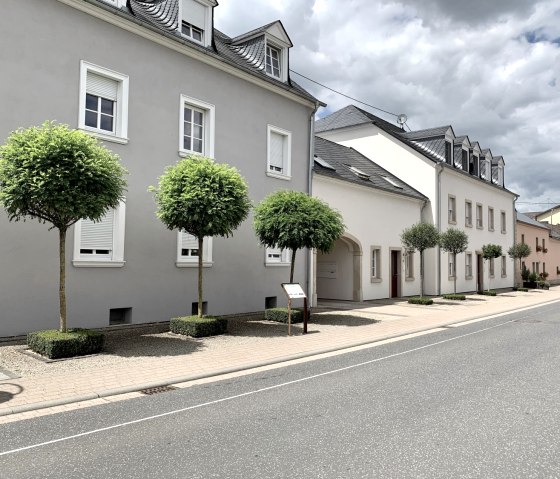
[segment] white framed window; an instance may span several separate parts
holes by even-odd
[[[381,281],[381,246],[371,246],[370,251],[371,254],[370,259],[370,275],[372,283]]]
[[[290,259],[289,250],[282,250],[279,248],[265,248],[265,266],[290,266]]]
[[[266,47],[265,70],[268,75],[276,78],[281,80],[282,70],[282,50],[274,46],[267,43]]]
[[[504,185],[504,167],[501,165],[499,165],[498,168],[498,185],[503,187]]]
[[[405,278],[406,280],[410,280],[414,279],[414,250],[409,250],[405,252]]]
[[[199,43],[203,43],[204,34],[204,30],[193,25],[183,20],[181,23],[181,34],[190,38]]]
[[[179,23],[178,28],[182,36],[208,47],[211,43],[212,19],[212,7],[216,2],[209,0],[179,0]]]
[[[505,211],[501,211],[500,216],[500,229],[502,234],[505,234],[506,232],[506,213]]]
[[[465,204],[465,226],[468,227],[472,227],[472,202],[466,199]]]
[[[124,144],[128,142],[128,110],[129,80],[128,76],[93,64],[82,60],[80,64],[80,79],[79,114],[78,127],[102,139]]]
[[[478,203],[476,205],[476,225],[477,229],[483,229],[483,208],[482,204]]]
[[[267,164],[266,175],[282,179],[291,179],[291,132],[268,124],[267,131]]]
[[[448,199],[448,222],[451,224],[456,224],[456,200],[455,196],[449,194]]]
[[[502,256],[501,257],[501,274],[502,278],[507,276],[507,260],[505,255],[504,255]]]
[[[490,277],[494,277],[495,273],[494,260],[494,258],[490,258],[489,261],[489,273]]]
[[[177,256],[176,267],[198,267],[198,261],[199,255],[198,242],[197,238],[183,231],[178,231],[177,236]],[[213,237],[204,237],[202,257],[203,259],[203,267],[210,267],[213,263],[212,261]]]
[[[490,231],[494,231],[494,208],[490,207],[488,209],[488,230]]]
[[[122,200],[117,208],[109,210],[100,221],[96,222],[89,220],[81,220],[76,223],[74,227],[74,241],[73,266],[78,267],[121,267],[125,265],[124,256],[125,222],[125,202]]]
[[[456,272],[455,255],[452,253],[448,253],[448,274],[449,278],[455,278]]]
[[[185,95],[181,95],[180,102],[180,130],[179,134],[180,138],[179,151],[180,156],[186,156],[190,154],[198,154],[212,158],[214,157],[215,127],[215,106],[211,104],[189,97]]]
[[[468,252],[465,255],[465,279],[472,279],[472,253]]]

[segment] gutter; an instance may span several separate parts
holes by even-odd
[[[441,233],[441,174],[443,171],[443,166],[441,161],[436,164],[436,186],[437,190],[436,211],[436,226],[438,233]],[[440,246],[438,244],[436,248],[437,253],[436,256],[437,274],[436,291],[436,295],[440,296],[441,292],[441,255]]]
[[[319,102],[317,102],[310,116],[309,131],[309,154],[308,177],[308,192],[309,196],[312,196],[312,182],[313,176],[314,154],[314,130],[315,116],[320,106],[327,106]],[[308,250],[308,254],[306,256],[306,260],[307,280],[306,289],[309,302],[308,307],[310,308],[315,306],[314,295],[314,291],[315,273],[312,258],[313,254],[313,250]]]

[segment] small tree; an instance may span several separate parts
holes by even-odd
[[[457,254],[465,252],[468,246],[468,236],[464,231],[454,228],[449,228],[448,230],[440,235],[440,245],[443,250],[453,255],[455,269],[456,267],[456,258]],[[456,272],[454,270],[454,293],[456,293]]]
[[[421,297],[424,297],[424,251],[438,245],[440,235],[436,227],[433,225],[425,223],[418,223],[404,230],[401,235],[401,241],[405,248],[409,250],[415,250],[420,253],[421,267],[420,266],[421,288]]]
[[[236,169],[224,164],[218,164],[209,158],[193,155],[182,160],[174,166],[167,168],[165,172],[159,179],[159,189],[150,186],[150,190],[155,192],[155,199],[158,207],[157,216],[171,230],[177,229],[188,233],[198,239],[198,317],[202,318],[203,292],[203,259],[202,255],[204,238],[216,236],[228,237],[247,218],[251,205],[248,195],[248,187],[245,180]]]
[[[344,232],[344,226],[340,213],[332,209],[326,203],[303,192],[289,191],[278,191],[271,194],[264,199],[255,207],[254,226],[256,234],[261,244],[266,247],[274,247],[291,250],[290,282],[293,282],[296,251],[303,248],[316,249],[323,253],[329,252]]]
[[[482,250],[482,255],[485,260],[492,260],[501,256],[502,256],[502,250],[501,246],[494,244],[486,244],[488,245],[483,245]],[[491,279],[490,268],[489,271],[489,281],[488,290],[490,290],[490,277]]]
[[[4,207],[11,222],[27,218],[36,219],[43,223],[49,223],[59,231],[59,300],[60,332],[66,332],[67,325],[65,281],[65,256],[66,234],[69,227],[82,219],[100,221],[110,208],[116,208],[123,196],[126,183],[123,177],[125,171],[119,162],[119,158],[87,134],[53,122],[45,122],[42,126],[18,130],[10,134],[5,145],[0,146],[0,202]]]
[[[531,249],[528,244],[522,243],[517,243],[510,247],[508,251],[508,256],[514,260],[519,259],[519,268],[520,274],[523,274],[522,262],[523,258],[528,257],[531,253]]]

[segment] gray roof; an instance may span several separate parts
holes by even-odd
[[[517,212],[517,221],[533,226],[545,229],[550,229],[544,224],[539,222],[523,213]]]
[[[216,29],[213,30],[213,46],[206,47],[183,37],[178,31],[179,17],[179,0],[161,0],[155,3],[138,0],[128,0],[127,6],[119,9],[101,0],[83,0],[99,6],[120,16],[136,22],[167,37],[235,67],[306,99],[314,103],[322,103],[288,77],[288,82],[283,82],[267,75],[264,71],[264,31],[276,21],[248,33],[256,34],[262,31],[262,37],[256,39],[252,45],[239,49],[240,45],[233,45],[231,38]],[[248,35],[244,35],[235,38],[239,39]]]
[[[417,140],[438,138],[439,137],[444,138],[447,131],[451,127],[451,125],[437,127],[419,130],[409,132],[405,132],[401,133],[404,138],[412,140]]]
[[[314,173],[321,175],[376,189],[422,200],[427,200],[426,196],[419,192],[366,157],[355,150],[319,137],[315,137],[315,156],[320,158],[314,162]],[[363,178],[352,172],[351,166],[366,174],[369,178]]]
[[[372,123],[384,129],[402,133],[403,131],[400,127],[384,120],[364,110],[353,105],[349,105],[325,117],[320,119],[315,122],[315,132],[320,132],[364,124]]]

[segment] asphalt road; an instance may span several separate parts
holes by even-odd
[[[0,478],[26,478],[463,478],[560,478],[560,303],[333,357],[237,378],[122,402],[0,426]]]

